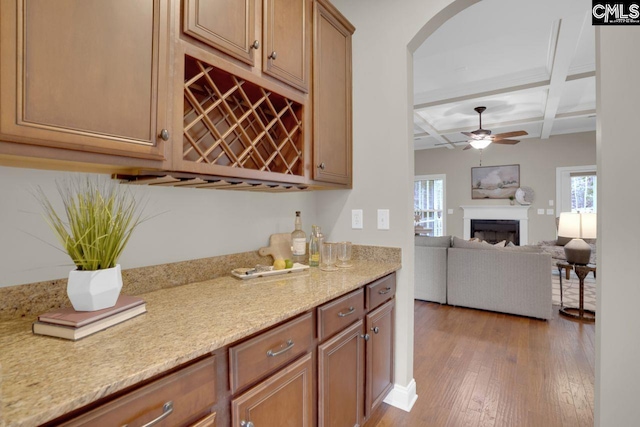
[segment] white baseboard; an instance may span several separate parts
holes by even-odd
[[[410,412],[418,397],[416,390],[416,383],[413,378],[406,387],[396,384],[392,390],[391,390],[384,400],[385,403],[403,410],[407,412]]]

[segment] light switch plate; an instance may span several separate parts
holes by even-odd
[[[540,215],[544,215],[545,212],[544,209],[537,209],[537,214]]]
[[[363,210],[361,209],[353,209],[352,212],[352,229],[363,229]]]
[[[453,212],[454,214],[453,209],[448,209],[447,212],[449,215],[453,214]]]
[[[389,209],[378,209],[377,214],[377,218],[378,222],[377,227],[380,230],[389,230],[390,226],[389,221],[390,221],[390,217]]]
[[[554,215],[554,209],[547,209],[546,212],[547,215]]]
[[[552,206],[550,207],[554,206],[554,201],[555,200],[551,199],[549,201],[549,206]]]

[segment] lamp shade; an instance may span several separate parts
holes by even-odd
[[[481,139],[474,139],[469,141],[470,145],[474,148],[479,149],[483,149],[490,145],[492,141],[490,138],[485,138]]]
[[[596,222],[597,215],[594,213],[577,213],[561,212],[558,229],[558,237],[575,238],[586,238],[591,239],[596,238],[597,233]]]

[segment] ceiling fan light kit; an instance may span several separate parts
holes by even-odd
[[[493,143],[502,144],[508,144],[512,145],[517,144],[519,140],[506,139],[517,136],[523,136],[529,134],[523,130],[492,135],[490,130],[482,128],[482,114],[487,108],[483,106],[480,106],[473,109],[479,114],[479,129],[471,132],[462,132],[465,136],[469,137],[468,144],[463,150],[474,148],[481,150]]]

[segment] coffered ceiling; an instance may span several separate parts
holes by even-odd
[[[595,130],[595,32],[591,22],[591,3],[584,0],[482,0],[453,17],[432,34],[414,53],[414,137],[415,149],[446,147],[451,149],[466,146],[467,138],[459,132],[478,130],[478,115],[473,108],[486,105],[487,109],[482,116],[482,127],[491,130],[493,134],[521,130],[527,131],[529,135],[517,139],[538,138],[545,139],[555,135]]]

